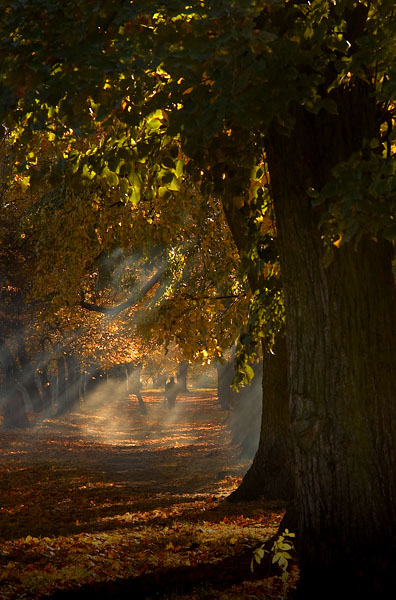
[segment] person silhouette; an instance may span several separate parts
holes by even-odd
[[[174,377],[170,377],[170,379],[168,383],[166,383],[165,388],[165,398],[167,402],[169,410],[173,409],[175,405],[176,398],[178,393],[178,387],[176,382],[175,381]]]

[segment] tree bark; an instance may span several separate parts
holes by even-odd
[[[355,85],[337,95],[339,115],[312,115],[298,109],[294,129],[288,136],[273,128],[267,139],[267,155],[276,214],[286,308],[292,442],[295,465],[295,505],[297,517],[298,551],[301,570],[300,593],[303,598],[332,597],[340,591],[375,596],[391,579],[395,555],[396,501],[396,303],[395,284],[391,269],[392,246],[384,240],[375,241],[366,236],[357,243],[349,242],[334,250],[334,258],[329,266],[325,266],[323,245],[318,225],[322,209],[313,209],[306,191],[311,185],[318,189],[331,177],[331,168],[360,147],[363,138],[371,139],[377,135],[376,110],[367,85]]]
[[[218,399],[221,406],[224,410],[231,410],[234,404],[236,393],[230,386],[231,386],[235,373],[234,364],[234,358],[222,364],[218,363],[216,366],[217,374],[217,385]]]
[[[179,390],[182,393],[186,393],[188,392],[187,383],[187,378],[189,365],[188,361],[181,361],[178,366],[177,378],[177,382]]]

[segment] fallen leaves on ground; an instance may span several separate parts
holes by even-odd
[[[170,414],[162,404],[162,396],[153,392],[146,394],[147,416],[140,415],[134,397],[121,397],[106,403],[91,401],[66,417],[56,418],[52,416],[37,422],[29,431],[2,432],[0,448],[3,459],[0,471],[0,600],[41,599],[59,590],[74,590],[83,585],[141,577],[146,574],[187,567],[198,571],[206,563],[223,565],[228,558],[254,554],[253,550],[275,534],[283,513],[279,507],[266,506],[261,502],[229,504],[222,501],[239,483],[249,463],[239,460],[237,449],[231,446],[223,412],[216,401],[214,392],[205,391],[179,398],[176,412]],[[198,586],[181,595],[175,590],[166,598],[269,598],[284,598],[285,590],[279,575],[252,582],[251,572],[246,568],[246,576],[236,585],[214,591],[213,583]],[[291,573],[291,584],[297,577],[297,571]]]

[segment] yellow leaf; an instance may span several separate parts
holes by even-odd
[[[238,539],[234,537],[230,539],[229,542],[232,545],[236,544],[237,540]]]
[[[338,248],[339,248],[343,238],[343,234],[341,233],[340,232],[339,237],[334,243],[333,241],[333,245],[337,247]]]
[[[190,87],[186,89],[183,93],[183,95],[185,95],[189,94],[193,91],[193,87]]]

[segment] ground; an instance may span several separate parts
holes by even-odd
[[[140,414],[137,399],[110,387],[92,397],[72,413],[62,417],[31,418],[32,426],[26,431],[0,432],[0,600],[54,598],[158,598],[199,600],[217,598],[221,600],[246,598],[274,600],[286,598],[297,577],[297,568],[289,563],[285,578],[272,566],[269,554],[251,569],[254,551],[275,534],[283,513],[282,507],[262,500],[243,504],[231,504],[223,501],[238,484],[249,463],[238,458],[238,449],[232,446],[224,412],[217,401],[215,390],[196,390],[178,398],[175,410],[169,412],[159,391],[143,392],[148,414]]]

